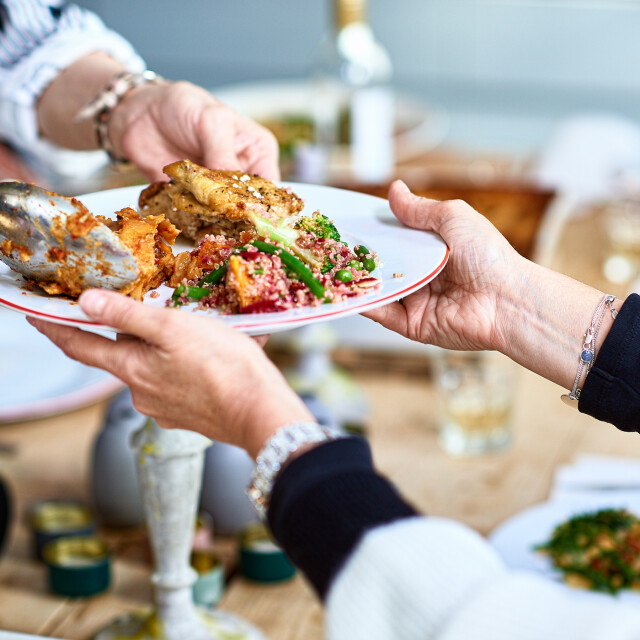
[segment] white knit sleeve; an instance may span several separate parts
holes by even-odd
[[[367,534],[334,582],[327,598],[327,635],[333,640],[635,640],[640,639],[640,608],[622,603],[610,596],[577,592],[539,576],[507,570],[493,549],[475,532],[454,522],[437,518],[414,518],[377,528]]]
[[[6,0],[0,3],[0,16],[2,23],[0,34],[0,138],[26,153],[34,156],[47,164],[51,164],[51,156],[60,149],[39,137],[35,107],[38,98],[47,85],[65,68],[88,53],[101,51],[119,61],[130,71],[137,72],[146,69],[145,62],[125,39],[105,26],[98,16],[77,6],[61,4],[39,0]]]

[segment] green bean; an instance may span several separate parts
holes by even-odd
[[[187,289],[187,297],[195,299],[201,299],[211,294],[211,289],[202,287],[188,286]]]
[[[221,281],[227,270],[227,266],[228,260],[225,260],[218,268],[212,271],[200,280],[198,283],[199,287],[204,284],[216,284]]]
[[[179,284],[174,290],[172,297],[172,301],[175,306],[181,306],[180,298],[184,293],[186,288],[184,284]]]
[[[285,266],[292,270],[295,276],[308,286],[312,293],[318,298],[323,298],[325,294],[325,289],[309,268],[295,256],[287,251],[279,247],[259,240],[256,240],[250,243],[260,251],[273,255],[277,255]]]
[[[175,289],[172,295],[173,303],[179,305],[180,303],[180,298],[185,295],[187,298],[198,299],[202,299],[211,293],[211,289],[207,288],[190,286],[186,286],[183,284],[179,284]]]

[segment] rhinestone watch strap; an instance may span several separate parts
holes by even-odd
[[[247,492],[248,496],[261,518],[265,518],[273,485],[277,475],[291,454],[304,445],[323,442],[343,437],[341,433],[315,423],[305,422],[295,422],[281,428],[270,438],[258,454]]]
[[[122,164],[127,162],[126,158],[116,156],[113,145],[108,134],[108,127],[111,114],[115,108],[129,91],[144,84],[157,83],[163,80],[160,76],[148,70],[141,73],[122,72],[114,77],[105,88],[90,102],[79,111],[75,118],[77,122],[88,119],[93,117],[98,146],[107,153],[111,162],[117,164]]]

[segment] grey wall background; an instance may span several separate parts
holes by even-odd
[[[390,52],[394,65],[397,86],[445,106],[452,113],[452,139],[461,144],[502,147],[535,145],[560,117],[574,112],[594,109],[618,112],[640,121],[640,0],[369,0],[369,18],[375,32]],[[272,78],[303,77],[312,67],[316,47],[330,23],[330,0],[146,0],[80,0],[80,4],[97,12],[110,25],[132,41],[152,69],[172,79],[187,79],[209,88],[244,81]]]

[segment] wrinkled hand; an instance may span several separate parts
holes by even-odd
[[[109,124],[109,136],[118,155],[128,158],[152,180],[166,180],[161,167],[185,157],[208,168],[239,170],[258,174],[267,179],[279,180],[278,146],[274,137],[267,129],[223,104],[202,88],[187,82],[163,82],[159,84],[147,84],[130,91],[112,113]]]
[[[365,315],[392,330],[413,340],[456,350],[499,349],[503,340],[503,321],[500,304],[503,291],[517,275],[523,260],[488,220],[462,201],[437,201],[414,196],[402,182],[395,182],[389,192],[390,206],[397,218],[407,226],[434,232],[440,235],[450,248],[449,260],[443,271],[428,285],[398,302],[369,312]]]
[[[130,387],[135,406],[141,413],[153,417],[162,427],[193,429],[213,439],[243,447],[254,457],[267,439],[280,427],[292,421],[313,419],[306,408],[256,342],[220,321],[174,310],[149,307],[117,293],[91,289],[80,297],[80,303],[84,312],[95,321],[122,331],[115,340],[75,328],[29,319],[31,323],[73,359],[109,371]]]

